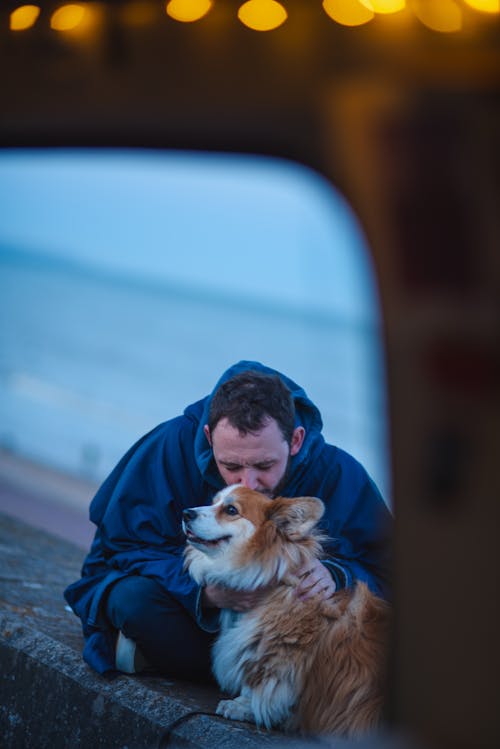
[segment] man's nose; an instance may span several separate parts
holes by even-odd
[[[247,488],[255,490],[259,485],[258,472],[254,469],[246,468],[242,470],[239,483],[243,485],[246,489]]]

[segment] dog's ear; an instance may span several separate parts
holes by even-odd
[[[324,512],[324,504],[320,499],[313,497],[287,498],[279,497],[271,501],[268,512],[268,517],[282,533],[292,540],[297,540],[307,535],[316,524],[322,516]]]

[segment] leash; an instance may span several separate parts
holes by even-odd
[[[172,737],[172,732],[186,721],[195,716],[203,716],[218,717],[215,712],[199,711],[191,711],[181,716],[170,723],[164,731],[159,740],[157,747],[157,749],[167,749],[170,745]]]
[[[170,723],[161,736],[156,749],[168,749],[169,746],[173,737],[172,735],[175,729],[191,718],[197,716],[206,716],[220,718],[216,713],[205,711],[191,711],[181,716]],[[307,735],[302,737],[302,741],[306,741],[310,744],[315,744],[326,749],[331,749],[332,745],[328,739],[317,735]]]

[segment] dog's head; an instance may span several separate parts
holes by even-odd
[[[314,528],[324,512],[323,503],[319,499],[312,497],[270,499],[263,494],[238,485],[225,488],[216,495],[211,506],[205,506],[186,509],[183,514],[183,529],[187,538],[186,564],[192,576],[200,583],[214,582],[240,588],[266,584],[273,578],[280,579],[288,571],[304,562],[307,557],[317,556],[319,547]]]

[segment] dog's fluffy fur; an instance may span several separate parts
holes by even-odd
[[[219,491],[212,506],[189,509],[184,514],[184,529],[187,536],[186,565],[194,579],[201,585],[216,584],[246,591],[270,585],[270,592],[256,608],[241,615],[225,609],[221,617],[221,631],[213,650],[213,670],[222,690],[235,698],[219,702],[217,713],[228,718],[253,721],[260,726],[312,734],[329,733],[351,736],[373,730],[379,722],[382,700],[388,606],[359,582],[353,589],[340,591],[324,602],[317,596],[304,600],[298,599],[294,591],[297,580],[296,572],[305,563],[321,556],[321,538],[315,527],[324,510],[322,502],[314,497],[272,499],[239,485]]]

